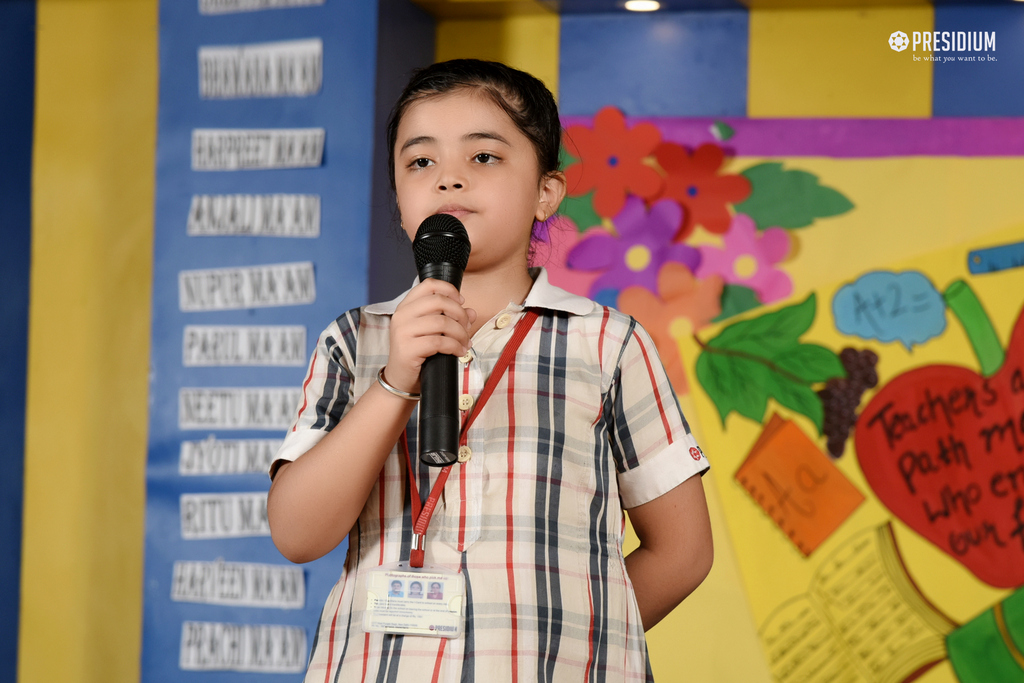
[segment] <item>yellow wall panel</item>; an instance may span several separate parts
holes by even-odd
[[[157,89],[157,0],[39,0],[32,211],[33,229],[25,471],[24,537],[19,650],[19,682],[137,681],[140,648],[152,237]]]
[[[911,7],[819,9],[755,9],[750,11],[748,115],[754,117],[930,117],[932,107],[932,63],[925,61],[915,61],[907,51],[898,53],[888,47],[888,37],[897,29],[909,35],[914,31],[931,31],[935,22],[932,7]]]
[[[702,481],[710,514],[714,547],[714,563],[711,571],[703,583],[662,621],[646,633],[652,670],[657,681],[697,681],[720,683],[739,681],[746,683],[770,683],[771,679],[762,651],[726,520],[722,499],[711,475],[706,473]],[[688,394],[677,397],[698,443],[706,444],[692,396]],[[627,553],[640,544],[630,527],[623,550]]]
[[[532,74],[541,80],[557,97],[558,85],[559,16],[552,14],[531,14],[512,16],[500,19],[451,19],[438,21],[436,39],[436,60],[441,61],[457,58],[475,58],[499,61]]]

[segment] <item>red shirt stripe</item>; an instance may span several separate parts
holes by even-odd
[[[515,436],[516,420],[514,402],[515,376],[514,365],[510,365],[507,371],[508,382],[507,387],[508,422],[507,465],[506,530],[507,535],[506,560],[509,590],[511,625],[511,641],[512,679],[513,683],[518,682],[518,633],[517,602],[515,580],[513,566],[513,542],[514,538],[513,527],[513,503],[515,472]]]
[[[302,386],[303,398],[303,402],[298,412],[298,415],[302,415],[308,403],[308,395],[306,392],[308,386],[312,378],[317,355],[315,350],[310,365],[309,372]],[[292,426],[292,431],[295,431],[298,425],[296,420],[296,424]]]
[[[668,444],[672,444],[673,440],[672,431],[666,414],[664,408],[663,401],[657,386],[657,378],[654,372],[649,354],[638,334],[634,329],[633,334],[642,352],[650,378],[651,386],[655,396],[659,412],[666,435]]]
[[[438,683],[441,665],[446,644],[448,639],[442,637],[439,647],[432,676],[431,683]]]

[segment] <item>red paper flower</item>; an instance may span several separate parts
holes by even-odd
[[[652,336],[675,392],[679,395],[688,394],[688,380],[679,349],[679,340],[708,325],[721,313],[721,298],[724,282],[720,276],[713,275],[703,280],[697,280],[686,266],[669,262],[662,267],[658,275],[659,298],[643,287],[635,286],[623,290],[618,299],[618,308],[637,319]]]
[[[751,191],[750,181],[742,175],[719,175],[718,171],[724,160],[724,153],[721,147],[711,143],[703,144],[691,154],[683,146],[673,143],[663,143],[657,147],[654,153],[658,162],[667,175],[661,196],[674,199],[684,206],[684,218],[675,240],[680,241],[686,238],[698,224],[710,232],[722,234],[728,230],[732,217],[726,204],[741,202],[749,196]]]
[[[623,113],[611,106],[599,111],[593,122],[593,128],[579,125],[570,127],[565,133],[565,144],[569,153],[581,160],[566,169],[567,184],[570,196],[579,196],[596,189],[593,199],[595,213],[603,217],[610,218],[621,212],[628,192],[650,200],[662,187],[662,179],[655,169],[643,162],[644,158],[650,156],[660,142],[660,131],[651,123],[642,123],[627,129]]]

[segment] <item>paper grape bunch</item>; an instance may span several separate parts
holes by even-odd
[[[876,369],[878,358],[876,352],[866,349],[860,351],[848,346],[840,352],[839,357],[847,376],[842,378],[832,378],[827,381],[825,387],[817,392],[824,409],[823,432],[827,439],[827,450],[834,459],[840,457],[844,451],[845,443],[857,418],[857,412],[863,393],[878,385],[878,375]]]

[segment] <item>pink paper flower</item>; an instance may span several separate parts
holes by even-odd
[[[787,257],[790,247],[789,234],[783,228],[770,228],[760,232],[751,218],[743,214],[735,214],[729,229],[724,236],[724,248],[709,246],[700,246],[701,262],[696,274],[699,279],[715,274],[720,275],[727,283],[745,286],[755,291],[762,303],[768,303],[786,298],[792,291],[793,287],[790,275],[774,266]]]

